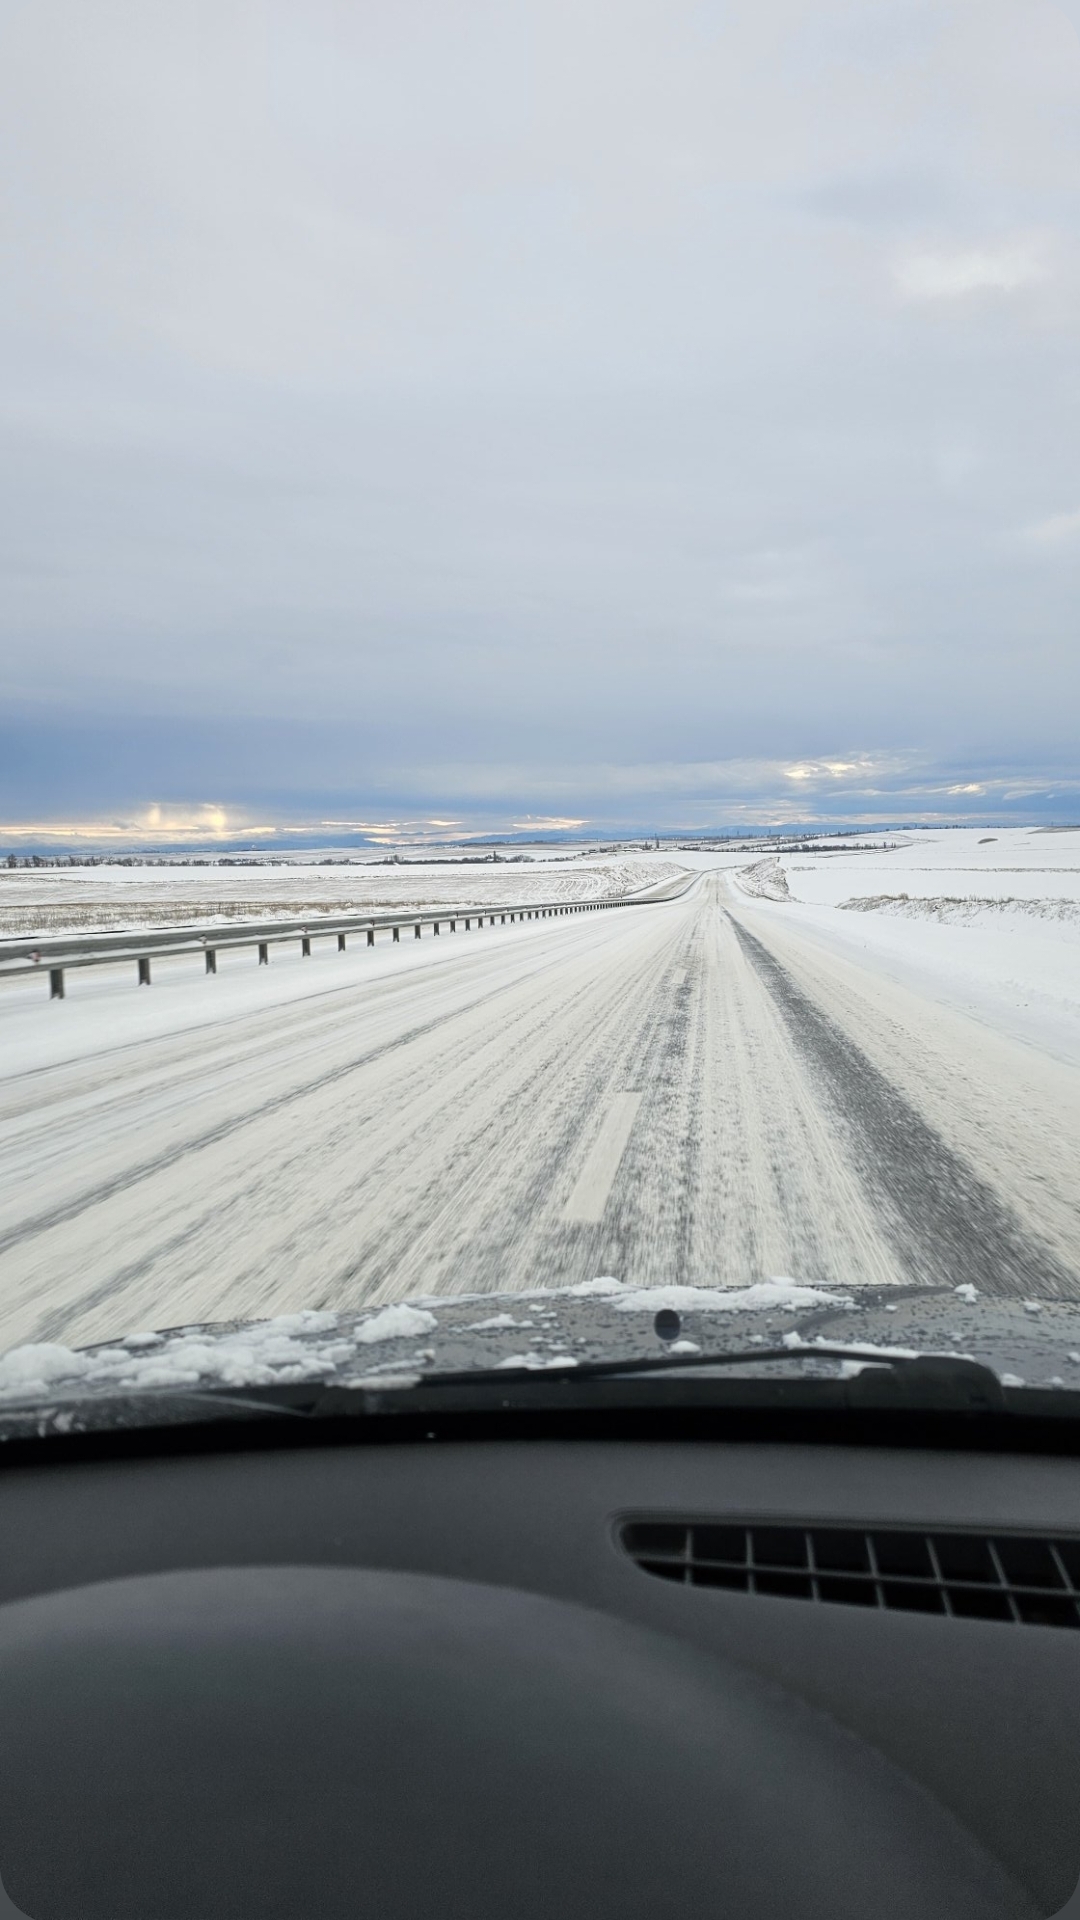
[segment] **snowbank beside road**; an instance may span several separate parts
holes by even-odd
[[[749,897],[782,901],[787,901],[790,897],[785,869],[780,859],[775,857],[762,860],[734,871],[732,876],[735,886]]]
[[[912,833],[892,851],[803,853],[779,856],[733,876],[732,906],[779,915],[791,930],[979,1018],[1000,1030],[1080,1066],[1080,831],[950,829]]]
[[[896,895],[858,896],[838,903],[840,911],[881,912],[918,920],[936,920],[942,923],[971,925],[983,918],[1004,923],[1005,918],[1020,922],[1039,920],[1046,922],[1080,926],[1080,900],[1038,897],[1025,899],[1012,895],[992,897],[966,895],[924,896],[903,893]]]

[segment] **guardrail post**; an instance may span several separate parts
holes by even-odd
[[[471,930],[471,922],[469,917],[465,917],[465,931]]]
[[[311,944],[309,935],[303,935],[301,939],[301,948],[302,956],[306,957],[310,957],[311,953]]]
[[[344,932],[339,932],[337,938],[337,950],[343,953],[346,949],[346,936]]]
[[[205,971],[207,975],[216,974],[217,968],[217,955],[215,950],[208,947],[205,951]]]
[[[398,943],[400,942],[400,931],[399,927],[395,925],[392,929],[392,936],[393,942]]]
[[[62,968],[52,968],[50,972],[50,999],[61,999],[65,998],[64,974]]]
[[[433,924],[433,932],[436,936],[440,935],[440,923],[436,920]]]
[[[151,984],[150,963],[150,956],[140,956],[138,960],[138,984]]]
[[[373,947],[375,943],[375,931],[373,927],[367,930],[367,944],[369,947]]]
[[[268,965],[268,943],[263,942],[258,944],[258,965]]]
[[[415,939],[421,939],[421,923],[415,923]]]
[[[456,917],[450,919],[449,926],[450,932],[454,933],[457,929]]]

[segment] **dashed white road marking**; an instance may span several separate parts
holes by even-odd
[[[568,1223],[598,1223],[601,1219],[643,1096],[640,1092],[623,1091],[615,1095],[597,1138],[588,1154],[565,1209],[564,1218]]]

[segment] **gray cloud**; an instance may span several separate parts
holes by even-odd
[[[0,811],[7,820],[161,801],[255,803],[289,814],[354,803],[634,816],[637,794],[668,810],[788,807],[787,762],[867,761],[910,810],[944,811],[1021,786],[1033,810],[1058,804],[1080,691],[1075,616],[1080,550],[1078,171],[1080,43],[1064,12],[1039,0],[923,5],[917,0],[746,0],[741,5],[405,3],[391,9],[210,0],[190,7],[40,0],[9,15],[0,80],[2,318],[0,322],[0,695],[6,707]]]

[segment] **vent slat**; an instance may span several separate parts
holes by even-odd
[[[971,1530],[801,1525],[768,1520],[741,1522],[656,1516],[625,1521],[619,1531],[622,1548],[645,1573],[684,1585],[850,1606],[1004,1622],[1080,1629],[1080,1540],[1016,1534],[986,1534]]]

